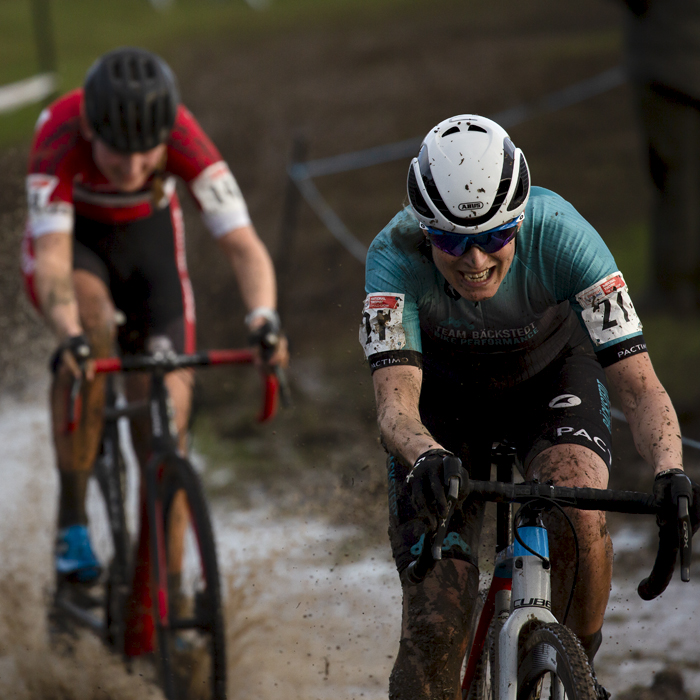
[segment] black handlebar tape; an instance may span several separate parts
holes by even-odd
[[[638,594],[644,600],[651,600],[657,597],[666,589],[672,578],[678,551],[678,540],[674,525],[660,529],[659,535],[659,544],[655,561],[650,575],[641,582],[638,587]]]
[[[433,557],[431,547],[427,545],[428,533],[426,533],[423,548],[418,558],[410,563],[407,569],[406,577],[408,582],[415,585],[422,582],[435,567],[436,561]]]
[[[583,510],[600,510],[636,514],[653,514],[657,512],[653,495],[637,492],[574,487],[561,487],[543,483],[523,483],[515,484],[503,482],[475,481],[470,480],[468,486],[469,493],[485,500],[496,502],[525,502],[536,498],[553,499],[563,506],[571,506]]]

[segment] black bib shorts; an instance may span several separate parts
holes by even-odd
[[[461,458],[472,479],[490,480],[492,444],[505,440],[516,448],[519,462],[525,470],[536,456],[551,446],[562,444],[576,444],[586,446],[601,457],[610,468],[612,460],[611,417],[610,403],[604,371],[592,350],[584,344],[569,350],[534,377],[506,389],[480,389],[477,383],[463,384],[434,379],[424,372],[420,403],[421,420],[440,443]],[[411,465],[405,465],[391,455],[387,462],[390,518],[389,532],[393,555],[400,574],[419,555],[423,544],[425,523],[411,503],[410,489],[405,480]],[[478,566],[477,555],[485,505],[468,499],[454,512],[443,548],[443,557],[460,559]]]
[[[105,224],[77,216],[74,228],[74,268],[88,271],[102,280],[109,289],[116,308],[125,314],[126,322],[118,329],[118,344],[124,354],[144,353],[148,338],[157,335],[166,335],[177,352],[193,352],[194,312],[186,313],[186,304],[192,304],[190,284],[184,263],[184,250],[180,250],[169,206],[146,218],[119,225]],[[182,256],[178,267],[178,256]]]

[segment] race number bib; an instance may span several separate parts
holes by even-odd
[[[594,344],[598,346],[612,341],[616,341],[641,332],[642,326],[634,308],[622,275],[619,271],[606,277],[590,287],[576,295],[576,299],[583,308],[582,317]]]
[[[227,164],[221,161],[208,167],[192,182],[191,187],[192,192],[197,199],[203,211],[208,214],[224,213],[237,210],[246,206],[243,197],[236,181]]]
[[[59,182],[58,177],[50,175],[38,174],[30,174],[26,179],[28,207],[31,215],[38,215],[43,214],[50,210],[49,204],[51,196]]]
[[[405,346],[405,334],[402,322],[404,303],[404,294],[384,293],[371,293],[366,298],[364,303],[362,321],[360,328],[360,341],[367,357],[378,353],[399,350]]]

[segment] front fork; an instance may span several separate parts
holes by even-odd
[[[512,594],[510,604],[510,614],[503,624],[498,637],[497,660],[496,667],[498,682],[498,700],[517,700],[518,651],[520,634],[524,626],[535,620],[546,622],[557,622],[551,611],[551,598],[550,565],[547,532],[542,522],[539,511],[527,507],[524,514],[519,518],[520,522],[517,532],[522,545],[516,537],[512,551]]]

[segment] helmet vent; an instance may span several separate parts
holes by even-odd
[[[85,83],[85,102],[88,119],[96,134],[116,151],[127,153],[147,151],[166,141],[174,125],[179,98],[176,80],[165,62],[154,54],[140,49],[125,47],[109,53],[98,59],[88,73]]]
[[[430,218],[434,218],[434,214],[426,203],[418,186],[414,171],[412,164],[409,168],[407,187],[410,201],[415,210],[421,215]]]
[[[521,152],[517,187],[513,198],[507,208],[509,212],[521,205],[527,196],[529,191],[529,178],[528,171],[525,159]]]
[[[488,133],[487,130],[482,127],[475,125],[470,125],[468,129],[468,131],[475,131],[483,133]]]
[[[453,126],[441,135],[443,138],[449,135],[456,133],[460,133],[460,129],[458,127],[454,126]]]

